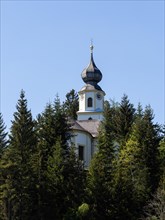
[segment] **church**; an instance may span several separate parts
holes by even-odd
[[[79,159],[83,161],[85,166],[88,167],[90,163],[92,157],[96,150],[98,131],[99,126],[103,118],[103,113],[104,99],[105,93],[102,89],[98,84],[102,79],[102,73],[97,67],[94,61],[93,54],[93,44],[90,47],[91,56],[90,57],[90,62],[88,66],[82,71],[81,76],[85,84],[78,93],[79,97],[79,110],[77,113],[77,120],[73,122],[72,129],[73,134],[72,141],[74,143]]]

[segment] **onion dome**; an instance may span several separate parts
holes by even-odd
[[[102,74],[100,70],[99,70],[95,64],[93,57],[93,48],[94,48],[92,44],[90,47],[91,53],[91,57],[90,62],[87,68],[84,69],[81,75],[81,76],[83,80],[86,84],[90,84],[96,86],[98,82],[100,82],[102,78]]]

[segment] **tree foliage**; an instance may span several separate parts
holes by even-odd
[[[155,193],[152,197],[152,198],[149,202],[149,204],[145,207],[145,211],[146,217],[143,219],[150,220],[154,219],[157,220],[164,220],[165,218],[165,177],[164,175],[161,181],[160,185]]]
[[[79,105],[78,95],[73,88],[71,91],[66,94],[66,99],[64,103],[64,108],[68,117],[69,118],[75,120],[77,119],[77,113]]]
[[[148,219],[164,219],[164,187],[165,165],[165,140],[162,134],[160,125],[154,123],[154,118],[153,111],[150,106],[146,106],[144,111],[140,103],[136,110],[130,102],[127,95],[123,96],[120,103],[116,103],[113,101],[105,101],[104,106],[104,118],[99,128],[99,135],[97,141],[97,150],[92,159],[89,168],[85,169],[82,162],[78,158],[75,147],[71,145],[70,123],[68,123],[68,119],[76,120],[76,113],[78,109],[78,97],[76,91],[72,90],[66,95],[66,101],[61,105],[59,97],[56,95],[54,103],[47,104],[43,112],[36,117],[38,118],[34,121],[30,110],[28,109],[24,91],[22,90],[16,108],[9,136],[5,131],[5,127],[1,113],[0,117],[0,220],[24,220],[28,219],[43,220],[51,220],[55,219],[74,220],[87,219],[91,220],[104,219],[108,219],[119,220],[123,219],[132,220],[141,218]]]
[[[106,102],[104,110],[104,119],[99,133],[98,142],[98,151],[92,160],[89,170],[87,190],[88,189],[89,204],[91,205],[91,212],[94,219],[100,219],[102,215],[104,219],[138,219],[143,213],[143,208],[157,188],[160,178],[159,142],[161,138],[159,125],[153,123],[153,113],[150,106],[146,106],[144,112],[140,104],[139,105],[136,112],[132,104],[129,103],[127,96],[124,96],[122,100],[121,104],[117,105],[112,102]],[[160,149],[163,157],[163,142]]]
[[[36,140],[34,130],[34,124],[30,110],[27,109],[27,101],[25,97],[24,91],[21,91],[20,98],[16,107],[17,111],[14,114],[14,120],[12,121],[12,125],[10,134],[9,139],[9,146],[5,153],[5,154],[1,162],[2,173],[3,179],[2,190],[3,188],[2,194],[3,208],[5,211],[5,218],[10,219],[29,219],[33,212],[34,212],[35,206],[34,196],[32,196],[35,191],[35,187],[33,184],[33,177],[31,160],[32,156],[35,151],[36,144]]]
[[[112,185],[113,163],[115,155],[115,151],[112,137],[113,137],[111,124],[109,120],[109,119],[111,112],[110,105],[109,107],[108,102],[105,107],[104,115],[104,119],[102,125],[101,124],[98,140],[98,151],[94,156],[92,160],[91,164],[89,168],[88,179],[88,183],[87,187],[89,202],[92,208],[91,213],[94,219],[101,219],[101,218],[105,219],[112,216],[111,215],[110,210],[111,210],[112,194],[111,196]]]
[[[75,154],[72,148],[69,144],[70,142],[70,126],[67,120],[66,113],[60,103],[58,96],[57,95],[54,104],[48,104],[42,114],[38,116],[38,121],[37,125],[39,162],[38,170],[39,200],[39,211],[41,219],[54,219],[67,218],[67,216],[74,214],[74,210],[77,206],[81,204],[80,200],[83,196],[84,187],[80,188],[77,186],[84,185],[85,178],[84,169],[81,163],[77,159]]]
[[[6,127],[5,126],[3,119],[2,113],[0,111],[0,158],[1,158],[4,151],[7,146],[7,138],[6,140],[7,136],[7,132],[5,132]]]
[[[115,119],[114,124],[115,122],[116,132],[116,138],[118,142],[122,145],[125,143],[129,135],[130,130],[134,120],[134,116],[135,110],[134,106],[130,102],[127,95],[124,94],[122,98],[116,113]]]

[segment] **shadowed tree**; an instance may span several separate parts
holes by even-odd
[[[119,214],[119,219],[123,218],[126,219],[136,219],[142,215],[143,211],[143,207],[152,194],[157,188],[159,182],[160,170],[159,158],[158,149],[158,145],[160,138],[159,134],[159,130],[157,126],[152,123],[153,115],[152,111],[150,107],[146,107],[144,113],[142,109],[139,105],[136,115],[136,117],[133,123],[127,140],[123,147],[122,146],[119,153],[119,157],[117,161],[117,169],[115,173],[114,186],[116,194],[114,199],[118,201],[116,206],[116,218]]]
[[[142,219],[149,220],[164,220],[165,218],[165,177],[164,175],[161,181],[160,185],[157,190],[155,194],[153,195],[152,200],[150,200],[148,204],[145,208],[145,213],[146,217]]]
[[[110,210],[112,209],[112,194],[111,192],[112,188],[113,168],[113,164],[115,156],[115,152],[113,140],[113,135],[111,123],[110,118],[111,110],[108,103],[105,106],[104,115],[104,119],[102,125],[101,124],[98,140],[98,151],[94,156],[91,162],[87,179],[87,187],[88,197],[89,201],[88,202],[91,208],[91,212],[90,216],[95,219],[107,219],[112,217]]]
[[[69,93],[66,94],[66,99],[63,105],[66,113],[68,117],[68,118],[72,119],[77,120],[77,113],[79,106],[79,102],[78,95],[73,88]]]
[[[4,121],[3,123],[3,118],[1,112],[0,113],[0,158],[1,158],[4,151],[7,146],[7,141],[6,136],[7,138],[7,132],[5,132],[6,127],[5,126]]]
[[[130,102],[127,95],[124,94],[124,95],[121,100],[121,102],[118,109],[115,120],[116,134],[117,142],[119,142],[122,146],[125,143],[129,135],[129,133],[131,129],[132,124],[134,120],[134,116],[135,110],[134,106]]]
[[[6,135],[7,137],[7,132],[5,132],[5,130],[6,128],[4,123],[3,120],[2,114],[0,112],[0,162],[1,160],[0,165],[0,186],[4,186],[3,185],[5,181],[5,178],[2,172],[2,163],[1,165],[2,159],[4,154],[6,149],[7,149],[7,142]],[[0,211],[1,209],[0,214],[0,219],[4,219],[5,217],[5,205],[3,193],[3,188],[0,188]]]
[[[22,220],[31,219],[35,219],[35,206],[36,200],[35,195],[36,195],[33,172],[32,171],[32,156],[36,149],[36,139],[34,131],[34,123],[32,118],[31,111],[27,109],[27,102],[24,91],[22,89],[16,108],[18,109],[14,114],[14,119],[12,122],[11,130],[9,138],[9,146],[5,153],[5,154],[1,163],[2,171],[3,175],[5,176],[5,180],[3,186],[3,195],[2,195],[5,207],[6,212],[5,214],[7,219],[17,219]]]
[[[154,117],[153,115],[153,111],[150,106],[146,106],[144,113],[143,119],[144,123],[144,132],[142,137],[141,137],[143,144],[144,148],[143,149],[143,155],[145,163],[146,168],[147,166],[148,173],[148,177],[147,179],[148,183],[148,187],[151,191],[151,193],[154,193],[158,186],[159,181],[160,177],[160,172],[159,153],[159,144],[162,137],[161,138],[160,131],[160,127],[158,124],[154,124],[153,121]]]

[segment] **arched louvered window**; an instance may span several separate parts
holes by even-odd
[[[88,107],[92,107],[93,105],[93,101],[91,97],[89,97],[87,101],[87,105]]]

